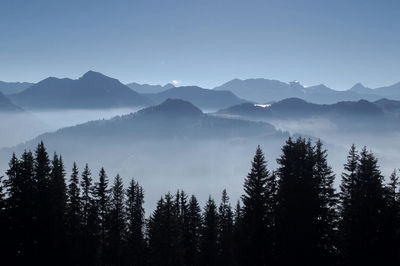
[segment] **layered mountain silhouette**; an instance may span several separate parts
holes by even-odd
[[[329,88],[322,84],[314,86],[306,87],[297,82],[293,82],[287,83],[279,81],[259,78],[260,79],[244,79],[246,80],[235,79],[213,89],[216,90],[227,90],[232,92],[239,97],[261,103],[268,103],[285,99],[287,98],[296,97],[310,102],[322,104],[330,104],[342,101],[357,101],[362,99],[371,101],[375,101],[381,98],[386,97],[400,100],[400,83],[397,83],[391,86],[372,89],[364,87],[363,85],[359,83],[355,85],[350,89],[345,91],[337,91]]]
[[[0,93],[0,112],[23,112],[23,110],[19,107],[14,104],[1,92]]]
[[[368,128],[374,131],[381,130],[397,130],[400,126],[400,101],[382,99],[374,102],[370,102],[365,100],[353,101],[345,101],[332,104],[318,104],[310,103],[298,98],[289,98],[269,105],[260,105],[248,103],[234,106],[219,111],[215,114],[225,116],[232,116],[238,118],[254,120],[274,121],[279,120],[285,121],[290,120],[299,122],[303,119],[311,119],[322,118],[332,121],[341,128],[352,129]]]
[[[50,133],[37,137],[40,139],[57,139],[57,141],[64,141],[62,139],[79,137],[81,140],[87,137],[87,141],[92,141],[98,137],[101,139],[105,138],[111,141],[115,140],[128,139],[131,141],[137,141],[141,139],[172,139],[177,137],[188,138],[213,138],[234,136],[235,137],[265,136],[277,134],[274,127],[267,123],[257,123],[249,121],[221,118],[205,114],[198,108],[192,104],[186,101],[178,99],[168,99],[159,105],[145,108],[135,113],[115,117],[109,120],[100,120],[88,122],[80,125],[61,129],[54,133]]]
[[[171,88],[162,92],[154,94],[144,94],[149,98],[156,104],[162,103],[164,101],[169,98],[173,98],[185,100],[190,102],[199,107],[203,109],[216,109],[225,108],[234,105],[246,102],[248,101],[238,98],[236,95],[229,91],[223,91],[206,89],[195,86],[183,86]]]
[[[7,95],[7,94],[11,94],[18,93],[28,88],[34,84],[35,83],[23,82],[8,82],[0,81],[0,92]]]
[[[65,78],[61,79],[52,77],[45,79],[23,91],[19,93],[10,95],[10,98],[18,105],[25,108],[34,109],[80,108],[84,109],[97,108],[127,107],[129,106],[144,106],[149,104],[150,102],[147,98],[139,94],[120,82],[116,79],[108,77],[98,72],[89,71],[80,78],[76,80]]]
[[[26,149],[34,149],[38,142],[43,140],[51,152],[61,150],[66,158],[79,158],[84,161],[94,164],[98,163],[105,164],[112,161],[111,165],[122,164],[134,155],[140,159],[142,163],[137,166],[150,164],[156,156],[159,163],[166,166],[172,163],[177,164],[176,160],[190,160],[190,165],[197,161],[199,165],[207,164],[209,155],[203,157],[201,154],[223,154],[226,149],[248,149],[253,150],[257,143],[282,143],[289,135],[276,130],[274,126],[267,123],[217,117],[203,113],[200,109],[189,102],[177,99],[168,99],[161,104],[143,109],[138,112],[112,118],[108,120],[97,120],[71,127],[63,128],[55,132],[43,134],[32,140],[13,148],[1,150],[0,155],[9,156],[10,152],[14,151],[18,153]],[[196,159],[186,156],[190,151]],[[216,167],[222,167],[216,162]],[[209,150],[205,145],[210,145]]]
[[[140,83],[131,82],[133,83],[125,84],[129,87],[135,91],[139,93],[158,93],[174,87],[175,87],[173,84],[169,83],[163,86],[161,85],[140,84],[138,84]]]

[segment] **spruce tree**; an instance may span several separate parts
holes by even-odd
[[[348,172],[343,175],[342,184],[342,207],[341,234],[343,246],[342,245],[343,263],[347,265],[363,264],[364,265],[376,265],[382,261],[383,257],[383,252],[381,248],[384,240],[382,236],[384,207],[384,192],[382,184],[382,176],[379,170],[375,156],[364,147],[359,156],[355,154],[355,149],[353,146],[350,151],[345,169]],[[356,162],[353,161],[357,158]]]
[[[216,205],[214,201],[210,196],[204,208],[203,215],[203,221],[200,246],[201,265],[218,265],[218,249],[217,245],[218,231],[218,216],[217,209]]]
[[[15,153],[11,158],[7,172],[8,179],[5,181],[7,198],[6,202],[7,206],[7,213],[9,221],[9,225],[8,229],[11,236],[9,240],[10,252],[9,257],[16,264],[26,265],[33,262],[36,263],[40,263],[35,255],[37,251],[37,242],[34,230],[36,229],[35,225],[34,198],[35,193],[34,178],[34,159],[32,153],[25,150],[20,159],[16,158]]]
[[[86,164],[81,176],[82,177],[81,186],[82,195],[81,200],[81,204],[82,208],[81,212],[82,214],[81,218],[82,226],[82,255],[81,259],[83,265],[95,265],[99,263],[99,257],[98,253],[99,241],[98,242],[99,227],[98,208],[95,199],[95,195],[94,186],[92,185],[92,181],[91,172],[87,164]]]
[[[233,213],[232,208],[229,202],[229,198],[227,194],[226,189],[223,189],[221,201],[218,211],[218,249],[219,265],[234,265],[233,237]]]
[[[385,251],[384,259],[385,258],[386,265],[399,265],[400,261],[400,198],[400,184],[398,175],[395,169],[389,177],[389,183],[385,187],[384,193],[385,201],[384,222],[384,227],[383,232],[385,241],[384,241],[382,249]]]
[[[319,185],[319,197],[320,207],[318,221],[319,248],[318,249],[319,263],[326,265],[334,265],[337,258],[337,238],[338,214],[337,210],[338,204],[338,195],[334,187],[335,176],[327,161],[327,151],[322,148],[322,142],[318,140],[315,147],[315,178]]]
[[[290,137],[282,149],[282,155],[277,161],[279,166],[277,173],[279,177],[279,185],[277,197],[276,236],[277,253],[280,264],[285,265],[318,265],[318,253],[320,236],[318,230],[321,201],[319,197],[319,181],[315,176],[314,170],[315,162],[314,151],[310,141],[300,138],[293,142]]]
[[[145,212],[143,207],[144,201],[144,195],[143,188],[133,179],[132,179],[126,192],[127,196],[126,204],[127,208],[127,224],[128,260],[134,265],[145,265],[146,261],[146,245],[144,237],[145,216]]]
[[[179,227],[178,218],[176,214],[173,197],[169,193],[158,201],[156,210],[153,213],[149,220],[148,226],[149,256],[149,261],[150,265],[183,265],[183,259],[181,255],[181,243],[178,237],[180,228]]]
[[[95,188],[95,199],[96,205],[98,212],[99,225],[100,233],[99,237],[100,241],[100,252],[99,250],[101,263],[103,264],[105,260],[104,255],[107,243],[106,242],[106,238],[109,228],[107,219],[108,219],[110,204],[109,206],[110,200],[110,191],[108,188],[108,178],[104,169],[105,168],[101,168],[99,175],[99,182],[96,183]]]
[[[124,261],[125,234],[126,234],[125,213],[124,207],[125,193],[123,187],[123,183],[121,178],[118,173],[116,177],[115,177],[113,185],[111,189],[110,212],[109,230],[108,239],[108,246],[107,250],[108,255],[107,257],[110,264],[122,265]]]
[[[185,265],[193,266],[194,265],[198,265],[200,246],[200,238],[202,221],[201,216],[201,210],[196,198],[193,194],[189,200],[187,219],[186,226],[186,231],[184,244],[186,248],[185,247],[185,252],[184,257]]]
[[[35,225],[36,229],[34,231],[35,235],[35,239],[37,242],[37,253],[39,261],[50,258],[47,256],[51,248],[52,236],[50,230],[48,230],[51,226],[51,209],[50,192],[51,166],[49,157],[43,142],[40,142],[37,147],[35,152],[34,169],[34,189],[35,191],[34,198]]]
[[[244,255],[244,263],[252,265],[262,265],[266,263],[266,257],[271,256],[270,252],[272,245],[272,236],[270,232],[272,228],[269,227],[269,221],[272,217],[268,216],[269,204],[269,200],[272,195],[270,193],[271,188],[269,182],[270,175],[267,169],[265,158],[260,146],[258,146],[252,162],[252,167],[250,172],[245,179],[244,188],[245,193],[242,197],[243,205],[243,221],[242,225],[243,234],[242,251]]]
[[[70,260],[69,258],[70,264],[78,264],[80,258],[81,248],[82,232],[81,228],[82,222],[81,199],[80,192],[79,173],[78,168],[75,162],[73,164],[72,171],[69,182],[67,193],[66,221],[66,231],[69,249],[68,248]]]
[[[65,225],[66,219],[65,221],[66,206],[67,200],[65,178],[65,172],[62,157],[58,157],[55,152],[52,162],[49,185],[49,199],[47,199],[51,202],[50,217],[50,226],[48,229],[51,233],[51,242],[49,243],[51,246],[51,251],[48,257],[51,257],[53,262],[58,260],[60,264],[67,264],[66,244]]]

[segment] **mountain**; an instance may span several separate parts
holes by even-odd
[[[0,81],[0,92],[7,95],[8,94],[18,93],[28,88],[34,84],[35,83],[23,82],[8,82]]]
[[[1,92],[0,93],[0,112],[23,112],[23,110],[19,107],[15,105]]]
[[[203,109],[218,109],[223,108],[242,103],[247,101],[239,98],[231,92],[227,91],[222,91],[206,89],[195,86],[184,86],[180,87],[175,87],[159,93],[153,94],[143,94],[152,100],[153,102],[157,104],[162,102],[169,98],[180,99],[190,102],[199,107]]]
[[[318,104],[310,103],[298,98],[290,98],[268,105],[242,104],[218,111],[215,115],[225,117],[225,116],[258,121],[265,121],[271,123],[281,129],[280,125],[296,124],[298,129],[311,128],[311,124],[319,126],[324,125],[329,121],[329,125],[337,129],[349,131],[359,131],[366,130],[366,132],[398,132],[400,129],[400,101],[395,101],[384,99],[373,102],[364,100],[354,101],[344,101],[333,104]]]
[[[400,82],[399,82],[390,86],[380,87],[373,90],[375,94],[377,94],[383,96],[390,97],[397,100],[400,100]]]
[[[104,108],[139,106],[144,106],[149,104],[150,102],[147,98],[139,94],[117,80],[106,76],[97,72],[89,71],[80,78],[76,80],[66,78],[60,79],[54,77],[50,77],[38,83],[19,93],[10,95],[10,97],[17,105],[30,109],[81,109]]]
[[[381,100],[374,102],[370,102],[365,100],[353,101],[344,101],[329,105],[323,104],[316,104],[308,102],[298,98],[288,98],[265,106],[256,104],[247,103],[223,109],[217,112],[217,114],[223,114],[243,116],[255,116],[274,117],[285,118],[319,116],[344,116],[349,118],[355,116],[359,117],[361,116],[368,117],[383,116],[385,109],[390,109],[390,106],[396,107],[400,106],[400,101],[395,101]]]
[[[321,104],[330,104],[341,101],[356,101],[362,99],[373,101],[382,98],[381,96],[370,93],[360,93],[357,88],[352,90],[344,91],[337,91],[329,88],[322,84],[314,86],[306,87],[297,82],[286,83],[276,80],[272,80],[259,78],[257,79],[248,79],[244,80],[236,79],[230,81],[218,87],[214,88],[214,90],[227,90],[232,92],[239,97],[260,103],[266,103],[283,100],[283,99],[295,97],[311,102]]]
[[[46,125],[35,116],[12,103],[4,94],[0,92],[0,148],[13,146],[25,141],[33,138],[42,133],[46,131]]]
[[[370,88],[365,87],[363,84],[359,83],[356,84],[351,88],[347,91],[363,94],[374,94],[374,90]]]
[[[132,83],[126,84],[126,86],[139,93],[158,93],[166,90],[175,87],[173,84],[169,83],[163,86],[159,85],[140,84],[133,82]]]

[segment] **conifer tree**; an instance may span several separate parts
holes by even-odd
[[[350,151],[345,169],[347,173],[343,175],[342,186],[342,208],[341,233],[343,240],[342,252],[344,257],[344,263],[347,265],[361,264],[366,265],[376,265],[382,262],[382,246],[383,242],[382,235],[382,231],[384,207],[384,199],[382,181],[383,178],[379,170],[375,156],[364,147],[359,156],[355,156],[355,149],[353,146]],[[356,164],[353,158],[357,158]]]
[[[107,218],[108,220],[109,210],[110,191],[108,188],[108,178],[104,169],[105,168],[101,168],[99,175],[99,182],[96,183],[95,188],[95,197],[96,205],[98,212],[99,226],[100,232],[99,240],[100,238],[100,255],[101,263],[103,264],[105,259],[104,255],[106,247],[106,238],[109,228]]]
[[[337,210],[338,204],[338,198],[339,196],[334,187],[335,176],[327,161],[327,151],[322,148],[322,142],[318,140],[315,147],[315,178],[319,185],[319,197],[320,207],[318,220],[319,250],[318,248],[319,263],[326,265],[334,265],[337,257],[337,238],[338,214]]]
[[[145,265],[146,261],[146,245],[144,237],[145,213],[143,206],[144,202],[144,195],[143,188],[133,179],[132,179],[126,192],[127,196],[126,204],[127,208],[127,224],[128,258],[130,262],[134,265]]]
[[[253,265],[263,265],[266,261],[266,256],[270,256],[272,254],[268,254],[272,245],[272,236],[270,232],[272,228],[269,227],[269,221],[272,217],[268,216],[269,204],[269,200],[272,195],[270,194],[271,190],[269,182],[270,176],[263,153],[259,145],[252,162],[252,167],[250,172],[245,179],[244,188],[245,193],[242,197],[243,205],[243,224],[242,222],[243,237],[242,250],[244,255],[245,263]]]
[[[218,231],[218,216],[217,209],[216,205],[214,201],[210,196],[204,208],[203,215],[203,223],[202,228],[200,249],[201,255],[201,265],[218,265],[218,249],[217,245]]]
[[[382,249],[387,252],[385,254],[385,259],[386,265],[398,265],[400,262],[400,201],[400,190],[399,186],[400,184],[398,175],[395,169],[389,177],[389,183],[385,187],[384,195],[385,199],[384,224],[383,232],[385,241],[384,241]]]
[[[25,150],[20,159],[16,158],[15,153],[11,158],[7,172],[8,179],[5,181],[7,198],[6,202],[7,206],[7,213],[9,221],[9,225],[8,229],[11,236],[9,240],[10,251],[9,258],[13,260],[16,264],[28,264],[34,262],[38,262],[36,257],[34,255],[37,250],[37,243],[34,232],[35,228],[34,203],[35,186],[34,185],[34,159],[32,153]]]
[[[277,161],[279,165],[277,173],[279,177],[279,185],[277,197],[278,204],[277,207],[276,228],[277,238],[276,236],[277,253],[280,264],[285,265],[318,265],[319,261],[315,255],[318,251],[319,237],[320,237],[318,229],[321,201],[319,197],[319,181],[315,176],[314,171],[315,161],[313,148],[310,141],[300,138],[293,142],[290,137],[282,149],[282,155]]]
[[[189,200],[187,220],[185,239],[184,245],[186,246],[184,257],[185,265],[198,265],[200,246],[200,237],[202,221],[201,218],[201,210],[196,198],[193,194]]]
[[[234,265],[233,237],[233,213],[232,208],[229,202],[229,198],[227,194],[226,189],[223,189],[221,201],[218,211],[218,249],[219,265]]]
[[[125,193],[123,187],[123,183],[121,178],[118,173],[116,177],[115,177],[113,185],[111,189],[110,214],[110,225],[108,237],[108,259],[111,264],[121,265],[124,261],[123,259],[125,243],[125,236],[126,230],[124,204],[124,199]]]
[[[47,199],[51,202],[50,217],[50,226],[48,229],[51,233],[51,251],[48,257],[52,257],[52,261],[60,260],[60,264],[66,263],[66,249],[65,222],[66,204],[67,198],[66,191],[65,176],[65,172],[62,157],[58,157],[55,152],[52,162],[49,185],[49,199]]]
[[[71,264],[78,264],[82,248],[81,249],[82,232],[81,228],[82,222],[81,199],[80,192],[79,173],[78,168],[75,162],[73,164],[72,171],[69,182],[67,193],[66,221],[66,231],[68,242],[70,256],[70,260],[69,260]]]
[[[179,228],[178,217],[176,217],[176,212],[173,198],[170,193],[169,193],[158,201],[156,210],[153,213],[149,220],[148,227],[149,249],[149,261],[151,265],[183,265],[180,242],[177,237],[179,234]]]
[[[34,231],[38,249],[37,251],[38,259],[40,260],[48,258],[47,254],[51,248],[52,235],[49,229],[51,226],[51,213],[50,188],[49,190],[51,176],[50,178],[51,169],[50,160],[43,142],[40,142],[35,150],[34,171],[34,199],[35,225],[36,229]]]
[[[86,164],[81,176],[82,176],[81,187],[82,195],[81,199],[82,213],[81,217],[82,225],[82,264],[89,265],[98,264],[99,262],[98,248],[99,244],[98,240],[99,228],[98,210],[97,205],[94,198],[95,194],[94,187],[92,184],[91,172],[87,164]]]

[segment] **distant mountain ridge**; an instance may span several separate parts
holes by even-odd
[[[1,92],[0,93],[0,112],[23,112],[23,109],[22,109],[14,104]]]
[[[150,99],[156,104],[161,103],[167,99],[180,99],[191,102],[196,106],[203,109],[219,109],[242,103],[247,102],[247,100],[241,99],[233,93],[229,91],[222,91],[206,89],[195,86],[183,86],[179,87],[174,87],[164,91],[158,93],[152,94],[143,94]]]
[[[243,80],[237,79],[232,80],[220,86],[214,88],[214,90],[227,90],[232,92],[239,97],[260,103],[265,103],[272,102],[294,97],[303,99],[310,102],[322,104],[330,104],[342,101],[355,101],[363,99],[370,101],[375,101],[384,97],[400,100],[400,82],[390,86],[374,89],[366,88],[360,83],[354,85],[351,89],[344,91],[337,91],[329,88],[322,84],[308,87],[302,85],[298,82],[293,82],[287,83],[276,80],[258,78],[256,79],[247,79]]]
[[[175,87],[173,84],[169,83],[163,86],[161,85],[140,84],[139,83],[132,82],[125,85],[127,86],[135,91],[139,93],[158,93],[166,90]]]
[[[1,92],[6,95],[9,94],[18,93],[28,88],[34,84],[35,83],[23,82],[8,82],[0,81],[0,92]]]
[[[89,71],[80,78],[76,80],[65,78],[61,79],[53,77],[47,78],[19,93],[10,95],[12,101],[21,106],[30,109],[35,109],[80,108],[84,109],[97,108],[109,108],[135,106],[145,106],[150,104],[150,101],[145,97],[139,94],[117,80],[106,76],[97,72]]]

